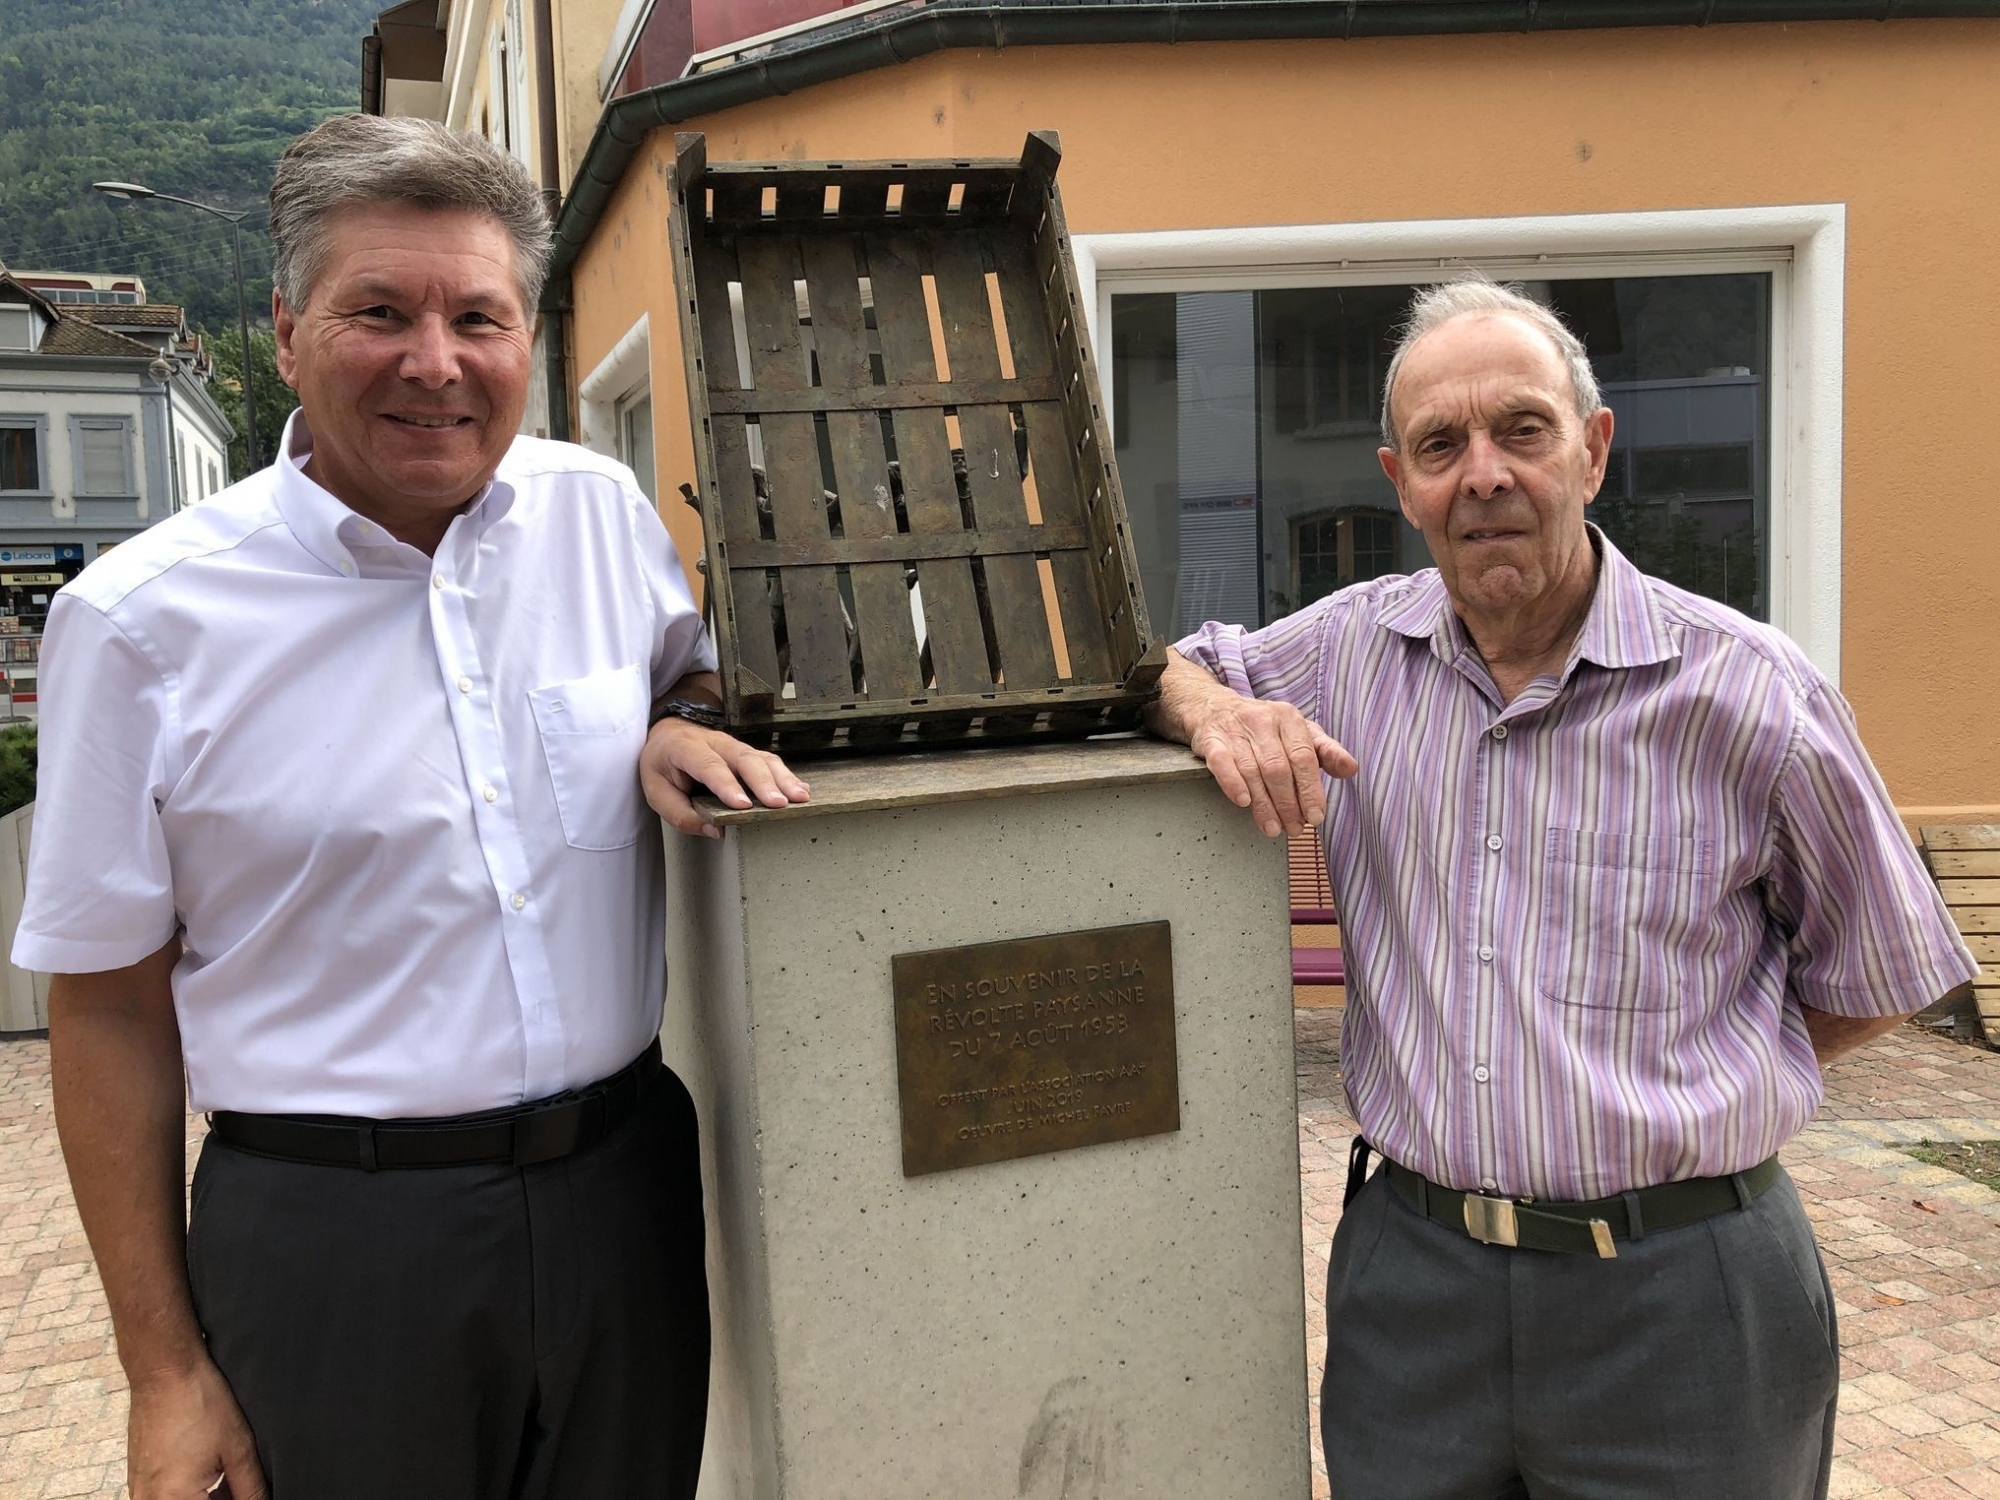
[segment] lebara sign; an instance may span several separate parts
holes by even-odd
[[[0,565],[34,565],[49,566],[64,561],[83,561],[83,549],[80,545],[60,544],[46,547],[0,547]]]

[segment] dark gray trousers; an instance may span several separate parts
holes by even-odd
[[[1827,1493],[1838,1382],[1838,1345],[1832,1299],[1814,1240],[1791,1181],[1784,1176],[1749,1207],[1619,1246],[1616,1260],[1493,1247],[1417,1216],[1379,1172],[1346,1208],[1332,1245],[1326,1312],[1328,1343],[1321,1420],[1333,1500],[1823,1500]]]
[[[195,1174],[187,1257],[197,1309],[212,1354],[251,1424],[274,1500],[580,1500],[692,1500],[700,1463],[708,1384],[709,1326],[695,1113],[686,1089],[669,1070],[654,1080],[636,1118],[586,1151],[529,1168],[481,1167],[375,1171],[267,1160],[208,1139]]]

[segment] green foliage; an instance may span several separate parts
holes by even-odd
[[[37,771],[37,724],[30,722],[0,726],[0,817],[26,805],[35,799]]]
[[[23,268],[138,273],[155,299],[184,304],[194,325],[215,333],[236,323],[229,226],[175,204],[119,202],[91,190],[93,180],[127,180],[231,210],[250,211],[243,233],[246,283],[253,320],[268,322],[270,248],[262,229],[271,170],[288,141],[330,114],[358,109],[360,45],[381,0],[95,0],[0,0],[0,263]]]
[[[250,332],[251,362],[261,462],[268,464],[275,455],[277,440],[288,414],[297,406],[295,394],[281,379],[276,366],[274,335],[254,328]],[[240,368],[239,335],[233,322],[224,333],[212,339],[209,346],[216,360],[216,371],[208,390],[237,432],[229,446],[229,474],[237,479],[248,473]]]
[[[1587,514],[1640,571],[1726,604],[1757,619],[1765,616],[1758,600],[1763,554],[1754,525],[1747,520],[1725,530],[1703,525],[1701,505],[1643,502],[1608,495],[1599,497]]]

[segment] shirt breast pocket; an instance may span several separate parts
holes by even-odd
[[[1710,839],[1633,835],[1552,827],[1547,836],[1544,898],[1537,968],[1540,989],[1547,999],[1587,1009],[1653,1012],[1675,1006],[1690,966],[1691,946],[1705,928],[1714,900],[1715,847]]]
[[[570,847],[586,850],[612,850],[635,844],[644,826],[645,807],[639,784],[638,762],[646,736],[649,701],[648,680],[641,666],[634,664],[531,690],[528,695],[545,755],[564,836]]]

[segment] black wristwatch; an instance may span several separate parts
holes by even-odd
[[[725,727],[725,717],[721,708],[695,700],[677,697],[658,699],[652,704],[649,729],[668,717],[680,718],[711,729],[720,730]]]

